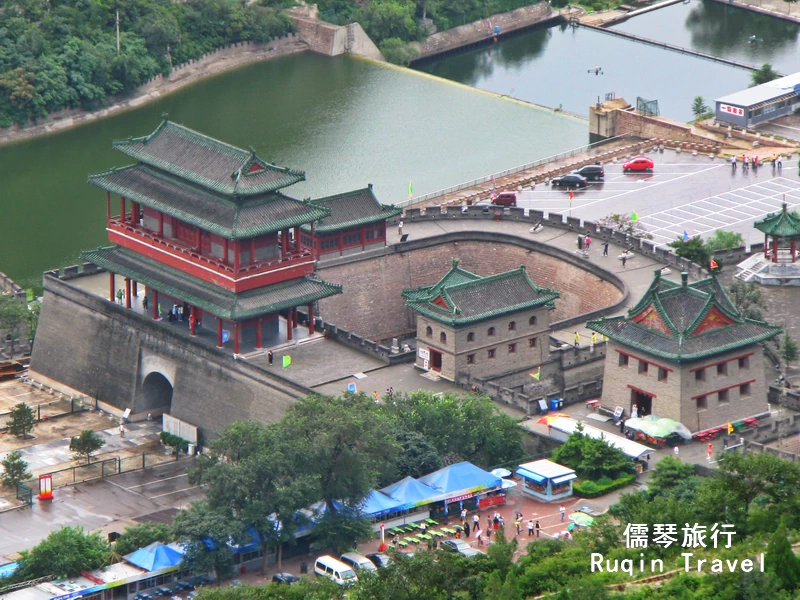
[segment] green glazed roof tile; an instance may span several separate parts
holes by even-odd
[[[309,304],[323,298],[342,293],[342,287],[311,277],[304,277],[240,293],[231,292],[131,251],[117,246],[82,252],[83,259],[107,270],[130,278],[165,294],[175,297],[223,319],[234,321],[240,321],[298,306]]]
[[[402,208],[391,205],[383,205],[378,202],[371,187],[335,195],[311,200],[312,205],[328,208],[331,212],[331,216],[322,219],[315,227],[315,232],[320,233],[331,232],[389,219],[402,213]],[[310,230],[310,226],[304,225],[303,230]]]
[[[754,223],[755,228],[769,235],[777,237],[800,237],[800,215],[793,211],[789,212],[786,202],[782,207],[781,211],[769,214],[762,219]]]

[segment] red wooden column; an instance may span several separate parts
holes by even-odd
[[[234,353],[239,355],[240,347],[240,335],[241,323],[237,321],[234,325]]]
[[[132,280],[132,293],[134,298],[139,296],[138,295],[138,285],[136,280]]]
[[[319,249],[317,246],[315,231],[315,226],[313,222],[311,224],[310,238],[311,242],[311,249],[312,257],[317,261],[319,257]]]
[[[123,225],[126,221],[126,210],[125,205],[126,207],[125,199],[122,195],[120,198],[120,220]]]
[[[137,227],[139,220],[139,205],[135,202],[131,202],[132,211],[131,224]]]
[[[196,322],[195,307],[190,305],[190,314],[189,318],[190,330],[190,335],[195,337],[196,333]]]
[[[127,309],[130,309],[132,305],[131,298],[131,282],[130,278],[125,277],[125,304]]]
[[[154,289],[153,290],[152,313],[152,317],[154,320],[159,318],[159,313],[158,308],[159,302],[158,291]]]
[[[293,309],[289,309],[286,320],[287,326],[287,341],[293,341]]]
[[[262,317],[258,317],[256,325],[256,348],[259,349],[263,348],[262,331],[262,327],[263,321]]]
[[[198,226],[198,228],[196,228],[196,241],[195,239],[197,251],[199,253],[201,249],[201,230]]]
[[[223,320],[218,317],[217,320],[217,347],[222,349],[223,345],[222,337],[223,329]]]
[[[764,249],[764,255],[765,259],[768,259],[769,251],[769,239],[768,234],[765,234]]]
[[[116,291],[115,286],[115,276],[114,272],[109,271],[109,298],[112,303],[115,302],[115,295]]]
[[[315,333],[314,316],[314,308],[313,304],[308,304],[308,312],[309,324],[308,329],[309,331],[309,335],[313,335]]]
[[[778,239],[774,236],[772,242],[773,242],[772,247],[773,258],[772,262],[777,263],[778,251]]]
[[[107,191],[107,220],[111,221],[110,220],[111,216],[111,193]]]

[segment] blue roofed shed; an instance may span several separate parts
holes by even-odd
[[[440,492],[409,476],[391,485],[380,490],[384,494],[396,500],[399,504],[396,510],[399,511],[407,510],[430,503],[436,497],[440,495]]]
[[[177,566],[183,561],[183,554],[174,547],[158,542],[153,543],[125,556],[124,559],[131,564],[147,571],[154,571]]]
[[[438,491],[440,495],[435,500],[444,500],[448,502],[469,498],[479,493],[492,491],[500,488],[502,484],[502,479],[468,462],[460,462],[434,472],[419,479],[420,482],[433,488]]]
[[[365,500],[361,508],[361,512],[366,516],[372,518],[379,518],[392,513],[398,512],[401,502],[378,491],[372,490]]]
[[[516,474],[522,477],[523,484],[522,488],[523,492],[535,498],[549,502],[572,496],[572,481],[577,478],[574,470],[546,459],[522,464],[517,469]]]

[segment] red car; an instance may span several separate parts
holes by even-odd
[[[651,171],[654,167],[653,161],[644,156],[638,156],[623,164],[623,172],[636,171]]]

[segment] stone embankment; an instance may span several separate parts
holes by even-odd
[[[53,113],[45,120],[23,127],[16,126],[0,131],[0,144],[4,144],[64,130],[123,112],[146,104],[201,79],[242,65],[308,50],[308,45],[300,39],[296,33],[265,43],[244,42],[221,48],[202,57],[174,68],[168,76],[158,75],[143,85],[130,97],[119,99],[103,109],[92,111],[69,109]]]
[[[552,9],[548,2],[540,2],[533,5],[524,7],[505,13],[494,15],[488,18],[431,35],[421,42],[409,44],[416,52],[415,62],[452,51],[486,43],[491,40],[552,20],[561,18],[561,13]],[[499,31],[495,35],[495,27],[499,27]]]

